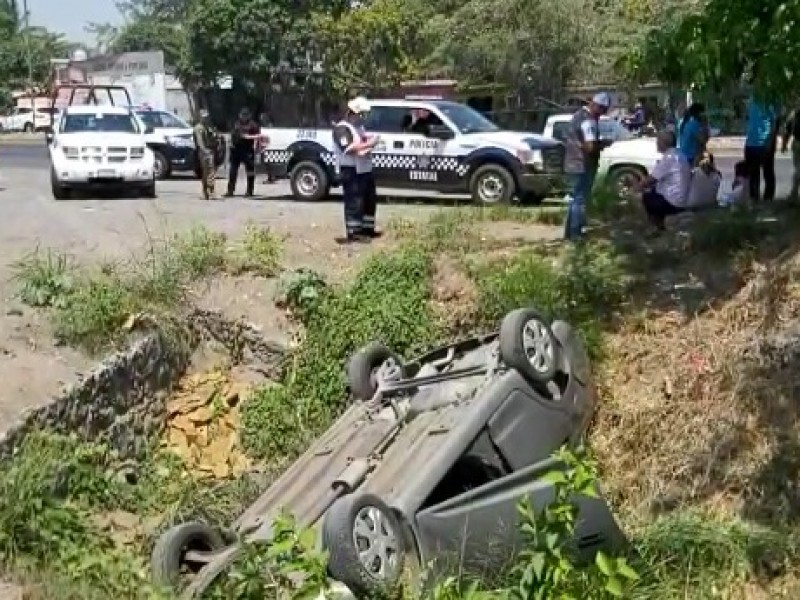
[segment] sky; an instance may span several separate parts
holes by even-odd
[[[122,19],[116,7],[114,0],[27,0],[30,17],[31,25],[42,26],[62,33],[71,41],[93,43],[93,36],[84,31],[84,27],[91,22],[117,24]],[[22,11],[22,0],[19,4]]]

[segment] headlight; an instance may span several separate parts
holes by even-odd
[[[539,149],[531,151],[532,156],[531,161],[536,169],[544,169],[544,163],[542,151]]]
[[[66,158],[73,159],[78,159],[80,155],[80,150],[78,147],[74,147],[64,146],[62,150]]]
[[[181,136],[169,136],[165,138],[169,145],[176,147],[194,147],[194,142],[191,137]]]
[[[524,164],[530,163],[533,158],[533,152],[528,149],[518,149],[516,152],[517,159]]]

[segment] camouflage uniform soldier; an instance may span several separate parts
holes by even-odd
[[[204,110],[199,112],[199,118],[197,123],[194,128],[194,139],[197,155],[200,167],[203,197],[207,200],[214,198],[216,173],[214,157],[215,143],[214,134],[210,127],[209,120],[209,113]]]

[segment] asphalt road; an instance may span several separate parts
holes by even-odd
[[[46,172],[48,162],[47,151],[43,141],[41,145],[34,143],[4,143],[0,142],[0,172],[3,168],[39,170]],[[778,185],[777,196],[788,194],[791,185],[792,169],[791,156],[779,154],[776,161],[776,173]],[[732,174],[735,162],[742,159],[734,152],[726,151],[724,155],[720,153],[716,154],[718,167],[726,178]],[[277,196],[288,194],[288,187],[279,182],[274,188]],[[392,195],[419,195],[419,192],[408,191],[404,192],[392,190]]]

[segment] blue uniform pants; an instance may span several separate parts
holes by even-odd
[[[571,193],[565,225],[565,239],[570,240],[577,240],[582,238],[583,234],[583,229],[586,224],[586,206],[589,200],[594,183],[596,171],[592,169],[588,169],[581,173],[570,175],[570,183]]]
[[[369,172],[357,174],[360,203],[361,225],[363,233],[370,234],[375,232],[375,225],[377,201],[376,185],[373,172]]]
[[[363,224],[362,209],[362,202],[358,176],[354,167],[340,167],[340,175],[343,189],[345,226],[347,235],[352,236],[361,233]]]

